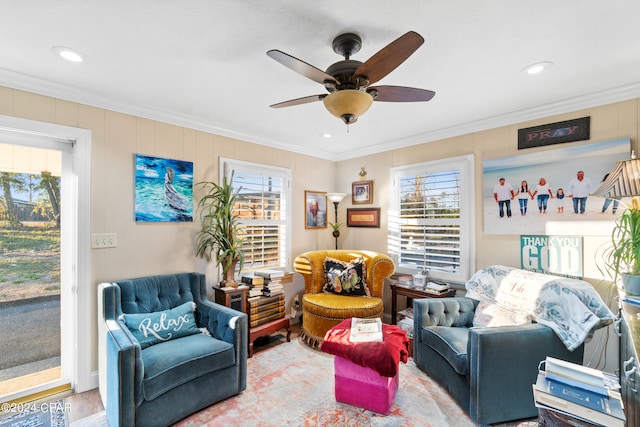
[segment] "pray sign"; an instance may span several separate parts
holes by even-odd
[[[576,119],[539,126],[521,129],[518,130],[518,149],[530,148],[589,139],[590,123],[590,117]]]

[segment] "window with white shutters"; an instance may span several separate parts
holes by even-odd
[[[472,245],[473,235],[472,222],[473,159],[469,156],[464,157],[401,167],[392,169],[393,192],[393,208],[390,213],[390,251],[394,256],[399,271],[405,268],[408,273],[428,269],[430,277],[460,282],[466,281],[469,277],[473,262]]]
[[[243,248],[245,260],[243,270],[271,268],[288,268],[288,261],[290,257],[290,237],[287,232],[290,228],[290,171],[286,169],[227,159],[221,159],[224,173],[228,180],[233,176],[232,184],[235,189],[239,189],[239,195],[236,207],[243,229],[243,237],[245,241]]]

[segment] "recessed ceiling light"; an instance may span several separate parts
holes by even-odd
[[[332,134],[328,133],[322,133],[321,136],[322,137],[326,139],[328,139],[332,138]]]
[[[553,66],[553,63],[548,61],[543,61],[545,62],[540,62],[527,66],[521,71],[525,72],[530,75],[538,74],[548,69],[552,66]]]
[[[86,56],[80,52],[74,49],[66,47],[60,46],[54,46],[52,49],[53,52],[59,56],[69,61],[74,62],[83,62]]]

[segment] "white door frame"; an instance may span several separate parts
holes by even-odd
[[[90,268],[91,263],[90,242],[91,162],[91,131],[83,129],[43,122],[0,115],[0,139],[16,144],[37,146],[54,145],[63,152],[62,159],[62,175],[69,180],[63,182],[61,189],[62,211],[66,213],[61,216],[61,232],[66,233],[61,240],[61,319],[62,383],[70,381],[75,392],[82,392],[95,387],[92,383],[91,366],[92,350],[91,327],[91,289],[92,291]],[[16,394],[13,399],[54,387],[59,384],[50,383]]]

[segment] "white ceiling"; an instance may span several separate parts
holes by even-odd
[[[12,87],[185,126],[323,158],[344,159],[608,103],[640,97],[640,1],[636,0],[483,0],[324,1],[142,0],[1,0],[0,5],[0,85]],[[327,93],[323,87],[267,57],[268,49],[278,49],[324,70],[341,59],[330,46],[335,35],[355,31],[363,40],[362,50],[351,58],[362,62],[410,29],[424,36],[426,42],[411,57],[377,84],[408,86],[436,91],[436,96],[427,103],[375,102],[367,113],[347,129],[340,119],[331,116],[320,102],[279,109],[268,108],[270,104],[304,96]],[[81,64],[69,63],[54,55],[50,49],[58,44],[84,52],[89,58]],[[555,65],[542,75],[528,76],[520,70],[538,61],[551,61]],[[328,140],[321,136],[324,132],[334,135]]]

